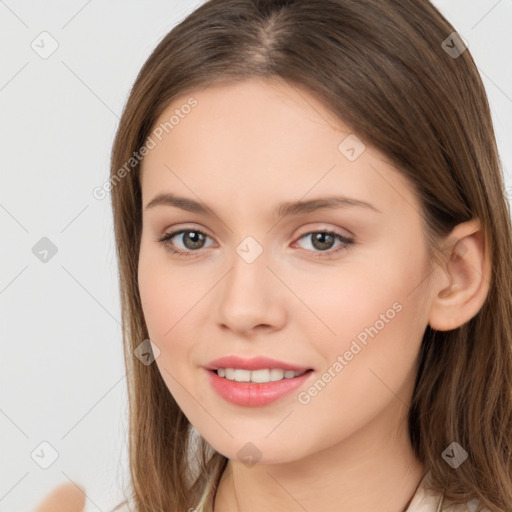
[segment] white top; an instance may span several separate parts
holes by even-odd
[[[406,512],[491,512],[490,510],[479,505],[479,500],[474,499],[462,505],[454,505],[443,509],[444,498],[444,494],[435,493],[428,488],[430,473],[427,473],[420,482]],[[211,501],[208,496],[213,481],[211,480],[207,486],[199,503],[194,510],[194,512],[212,512]]]
[[[435,493],[427,487],[430,475],[429,473],[422,478],[406,512],[491,512],[490,510],[479,505],[479,500],[474,499],[462,505],[452,505],[447,508],[443,508],[444,498],[444,494]],[[212,501],[209,497],[209,493],[214,480],[211,478],[197,506],[189,512],[212,512]],[[133,512],[133,509],[125,505],[115,512]]]

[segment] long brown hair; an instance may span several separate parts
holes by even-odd
[[[413,186],[421,202],[427,247],[433,265],[440,253],[438,241],[460,223],[479,218],[491,256],[492,272],[488,294],[480,311],[467,323],[452,331],[437,331],[427,326],[418,359],[418,371],[408,424],[411,442],[416,455],[432,473],[434,490],[445,491],[445,500],[460,503],[476,498],[493,511],[512,511],[512,307],[512,236],[510,208],[505,198],[504,183],[486,93],[474,62],[450,23],[426,0],[210,0],[201,5],[166,35],[142,67],[126,103],[112,151],[110,184],[120,281],[125,362],[128,374],[130,494],[138,512],[183,512],[196,505],[208,480],[219,477],[228,461],[200,437],[196,446],[192,427],[167,388],[155,364],[143,365],[134,355],[135,348],[148,337],[138,291],[137,272],[142,223],[139,151],[145,146],[159,116],[176,97],[209,84],[253,78],[281,77],[291,85],[304,87],[364,141],[384,153]],[[454,470],[442,458],[443,451],[455,440],[469,453],[469,459]]]

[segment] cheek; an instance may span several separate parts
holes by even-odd
[[[202,293],[200,283],[195,281],[192,285],[190,278],[190,274],[172,265],[169,261],[164,249],[149,248],[143,245],[140,253],[138,269],[138,282],[142,308],[150,336],[156,342],[170,339],[174,333],[175,327],[199,299]]]
[[[420,344],[422,327],[415,319],[417,315],[406,296],[409,290],[405,283],[396,282],[389,273],[384,287],[370,286],[367,281],[371,276],[367,274],[363,280],[354,278],[345,282],[347,287],[344,293],[318,296],[324,305],[322,319],[334,330],[337,335],[324,334],[313,340],[324,366],[318,369],[317,380],[297,398],[304,413],[315,417],[320,424],[332,425],[323,433],[330,439],[355,431],[389,406],[408,402],[414,380],[416,359]]]
[[[395,241],[388,246],[371,252],[376,256],[360,259],[357,263],[340,266],[339,272],[331,272],[328,281],[318,277],[307,279],[298,294],[308,298],[308,307],[314,314],[297,315],[298,322],[302,324],[304,332],[308,332],[321,354],[326,368],[333,367],[339,355],[343,357],[343,370],[335,373],[353,374],[349,379],[362,382],[375,378],[368,369],[374,368],[376,373],[381,374],[394,386],[399,387],[401,379],[405,379],[414,363],[426,325],[423,298],[425,291],[423,261],[418,245],[407,253],[395,248],[404,246]]]
[[[192,342],[193,335],[189,320],[193,317],[189,314],[192,307],[198,300],[198,291],[187,285],[186,275],[175,268],[171,271],[171,267],[165,254],[151,248],[141,247],[138,270],[138,281],[143,313],[150,339],[158,346],[160,353],[155,362],[166,385],[177,402],[182,406],[190,401],[190,396],[183,388],[191,389],[192,383],[189,379],[190,371],[186,362],[191,360],[190,348],[194,346]]]
[[[149,332],[150,338],[157,342],[172,325],[172,312],[174,311],[173,296],[168,281],[165,276],[164,270],[161,265],[154,261],[149,252],[141,248],[138,271],[138,282],[142,308],[147,327]]]

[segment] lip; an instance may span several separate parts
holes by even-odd
[[[215,369],[205,369],[212,387],[222,398],[231,403],[239,406],[250,407],[262,407],[272,403],[288,395],[306,382],[315,371],[311,370],[297,377],[264,383],[240,382],[234,381],[218,376]],[[239,365],[234,368],[241,368]],[[227,366],[229,369],[233,366]]]
[[[296,365],[270,358],[261,356],[250,358],[243,358],[239,356],[226,356],[214,360],[204,367],[208,370],[215,370],[219,368],[228,368],[252,370],[265,369],[278,369],[296,371],[298,372],[313,369],[309,367]]]

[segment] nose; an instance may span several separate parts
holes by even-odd
[[[240,335],[252,335],[261,331],[271,332],[282,328],[286,321],[286,289],[273,272],[268,267],[269,263],[264,251],[256,260],[249,263],[236,253],[234,254],[232,267],[218,288],[217,305],[217,320],[222,329],[232,331]]]

